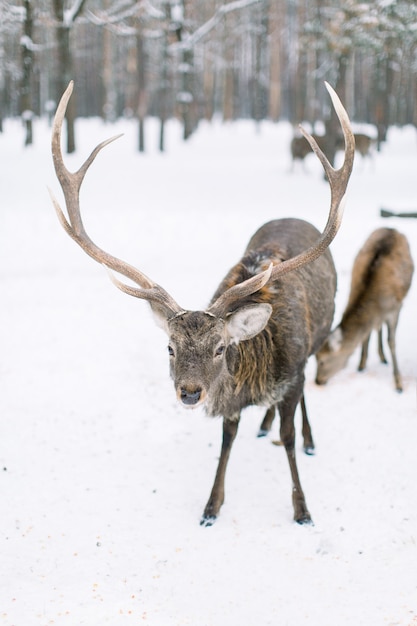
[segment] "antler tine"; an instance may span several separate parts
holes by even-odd
[[[301,131],[320,161],[330,184],[331,196],[329,215],[324,230],[316,244],[293,258],[273,267],[271,278],[273,280],[282,275],[298,268],[317,259],[331,243],[339,230],[341,224],[346,198],[346,192],[347,186],[353,166],[355,150],[355,141],[349,118],[337,94],[329,84],[325,82],[326,87],[330,95],[334,107],[342,128],[345,144],[345,154],[342,166],[337,170],[332,166],[323,152],[319,147],[315,139],[300,126]]]
[[[221,314],[226,314],[236,301],[254,293],[263,287],[268,281],[272,281],[285,274],[295,270],[315,260],[323,253],[333,240],[339,229],[343,214],[346,189],[353,166],[355,147],[355,142],[348,115],[336,93],[326,81],[326,87],[330,95],[343,131],[345,143],[345,154],[343,164],[339,170],[334,169],[312,136],[300,127],[301,131],[310,144],[313,150],[321,162],[327,176],[330,185],[331,193],[330,210],[326,225],[316,244],[292,258],[284,261],[255,276],[232,287],[225,292],[211,305],[209,310]]]
[[[241,283],[235,284],[222,294],[210,306],[207,310],[214,315],[221,316],[228,312],[230,304],[243,299],[247,296],[259,291],[270,279],[273,268],[272,262],[267,269]]]
[[[182,309],[165,290],[136,268],[101,249],[91,240],[85,230],[80,211],[79,196],[81,185],[89,168],[102,148],[121,136],[117,135],[99,144],[76,172],[69,172],[64,163],[61,148],[61,136],[62,126],[68,103],[73,90],[73,81],[71,81],[63,95],[58,106],[54,120],[52,135],[52,155],[56,174],[63,191],[68,215],[68,220],[50,189],[49,192],[60,222],[67,233],[88,255],[108,268],[115,271],[136,283],[141,288],[134,288],[124,284],[117,280],[113,281],[119,288],[134,296],[162,306],[173,314],[179,313]]]

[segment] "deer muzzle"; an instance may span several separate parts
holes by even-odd
[[[203,403],[206,397],[206,393],[204,389],[200,386],[182,386],[178,389],[177,394],[178,400],[184,405],[189,408],[193,408],[198,405]]]

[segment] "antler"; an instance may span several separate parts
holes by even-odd
[[[323,253],[333,240],[339,229],[342,219],[345,200],[345,193],[353,165],[355,146],[355,142],[348,115],[335,91],[326,81],[326,87],[330,95],[342,128],[345,142],[345,153],[343,165],[337,171],[333,168],[313,137],[300,126],[300,129],[321,162],[329,181],[331,192],[331,199],[329,216],[324,230],[316,244],[298,255],[279,264],[249,279],[230,288],[225,292],[210,306],[209,311],[218,315],[222,315],[236,302],[257,291],[270,280],[272,281],[285,274],[293,271],[315,260]]]
[[[141,287],[134,288],[124,284],[112,277],[113,282],[118,288],[139,298],[145,299],[161,308],[169,315],[175,315],[183,310],[163,288],[154,282],[136,268],[101,249],[91,240],[85,230],[80,213],[79,192],[86,173],[101,149],[122,135],[117,135],[99,144],[93,151],[76,173],[69,172],[63,161],[61,146],[61,136],[62,124],[73,89],[73,81],[71,81],[63,95],[58,106],[54,120],[52,136],[52,156],[57,177],[61,185],[64,195],[68,216],[68,220],[50,189],[49,193],[61,224],[67,233],[88,255],[108,268],[125,276]]]
[[[52,154],[56,173],[64,194],[69,220],[65,216],[51,191],[49,191],[59,219],[63,227],[88,255],[108,268],[121,274],[135,282],[140,288],[126,285],[111,275],[112,282],[124,292],[139,298],[144,299],[162,309],[168,318],[184,311],[161,286],[155,283],[136,268],[99,248],[89,237],[85,231],[80,213],[79,198],[80,187],[87,171],[101,149],[119,137],[120,135],[111,138],[98,145],[77,172],[70,173],[64,165],[61,149],[61,130],[68,102],[73,90],[73,82],[71,81],[61,99],[54,119],[52,139]],[[240,300],[262,288],[266,283],[315,260],[323,253],[333,240],[340,226],[343,213],[345,193],[353,165],[355,146],[355,141],[348,116],[336,93],[329,84],[325,83],[330,95],[342,128],[345,142],[345,155],[342,167],[337,170],[333,168],[313,137],[300,127],[301,131],[310,144],[323,166],[331,188],[331,198],[329,216],[324,230],[316,244],[294,257],[274,266],[243,282],[233,286],[224,293],[209,307],[208,311],[216,315],[224,315],[236,301]]]

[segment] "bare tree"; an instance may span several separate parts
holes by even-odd
[[[25,12],[24,25],[24,35],[21,39],[22,59],[22,77],[20,97],[20,101],[21,113],[26,132],[25,139],[25,146],[33,144],[33,122],[32,89],[33,57],[33,25],[32,0],[24,0],[24,8]]]
[[[57,57],[58,67],[56,81],[56,100],[58,101],[61,95],[64,91],[69,81],[72,80],[73,68],[70,37],[71,30],[77,18],[81,13],[87,1],[88,0],[73,0],[72,6],[68,9],[65,9],[65,0],[52,0],[54,15],[56,22],[56,35]],[[75,131],[74,127],[75,113],[75,101],[68,108],[66,113],[67,131],[67,152],[71,153],[75,151]]]
[[[281,3],[269,2],[268,31],[269,57],[269,92],[268,115],[273,121],[277,121],[280,117],[281,111],[281,54],[280,36],[282,16],[282,8]]]

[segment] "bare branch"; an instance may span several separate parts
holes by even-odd
[[[181,42],[170,45],[171,48],[190,49],[199,41],[207,35],[210,31],[214,29],[225,16],[233,11],[242,10],[257,4],[263,4],[266,0],[235,0],[235,1],[221,6],[216,10],[213,16],[193,33],[184,38]]]

